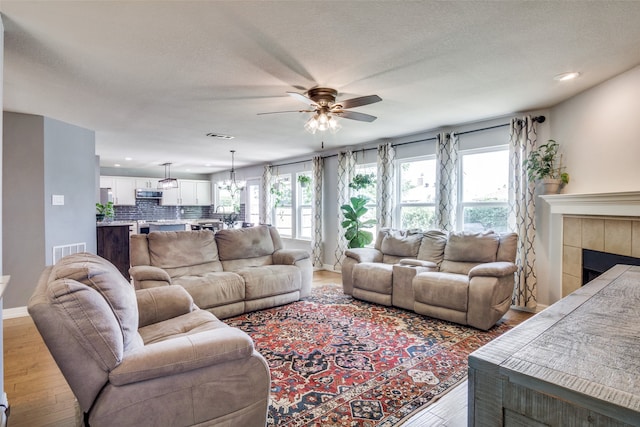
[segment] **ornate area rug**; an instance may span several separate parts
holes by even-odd
[[[251,336],[257,349],[267,359],[271,372],[272,390],[268,421],[273,426],[395,426],[409,415],[433,402],[467,376],[467,355],[511,328],[500,323],[487,332],[425,317],[408,311],[366,303],[343,294],[341,285],[314,286],[311,297],[283,306],[251,313],[225,320],[230,325],[242,329]]]

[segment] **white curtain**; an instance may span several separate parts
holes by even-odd
[[[392,227],[392,222],[394,206],[394,171],[395,151],[391,143],[378,145],[377,154],[377,184],[376,193],[377,197],[376,210],[376,218],[378,228],[387,227]]]
[[[267,164],[264,168],[262,179],[262,202],[260,205],[260,224],[272,224],[272,196],[270,191],[272,184],[272,166]]]
[[[518,234],[518,245],[516,258],[517,270],[512,303],[517,306],[530,309],[534,309],[537,305],[537,280],[535,266],[536,257],[535,248],[536,229],[535,224],[535,183],[529,182],[524,162],[532,150],[536,148],[536,122],[528,116],[521,119],[515,118],[511,120],[510,129],[510,148],[509,217],[509,228]]]
[[[455,134],[442,133],[437,136],[436,157],[437,166],[436,173],[436,227],[442,230],[450,232],[456,230],[457,200],[458,139]]]
[[[334,270],[341,271],[342,263],[344,257],[344,253],[347,248],[348,243],[344,236],[345,231],[341,225],[344,218],[340,206],[348,203],[350,196],[350,190],[348,186],[355,172],[356,162],[355,155],[350,151],[345,152],[340,152],[338,155],[337,188],[338,228],[337,245],[334,253],[335,257]]]
[[[313,184],[312,205],[312,220],[311,253],[312,263],[314,267],[319,268],[323,267],[323,256],[322,245],[323,241],[322,228],[322,210],[323,188],[324,160],[321,156],[317,156],[312,158],[312,180]]]

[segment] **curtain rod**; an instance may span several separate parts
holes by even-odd
[[[506,123],[498,125],[483,128],[477,129],[461,132],[453,132],[457,135],[461,135],[473,133],[488,130],[499,128],[503,127],[510,126],[511,123]],[[537,116],[532,118],[533,121],[538,123],[542,123],[546,120],[546,116]]]
[[[510,126],[510,123],[506,123],[498,125],[461,132],[453,132],[457,135],[463,135],[483,131],[499,128],[503,127]],[[435,135],[434,137],[404,142],[400,143],[392,144],[392,147],[396,147],[406,145],[423,142],[434,141],[438,139]],[[312,161],[312,157],[311,159],[271,165],[273,167],[277,167],[309,162]],[[532,118],[533,122],[542,123],[546,120],[546,116],[537,116]],[[378,147],[362,148],[354,151],[365,151],[376,150]],[[333,155],[321,156],[322,160],[323,159],[335,157],[339,154],[331,154]]]

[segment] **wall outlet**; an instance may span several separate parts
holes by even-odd
[[[64,205],[64,195],[52,195],[52,205]]]

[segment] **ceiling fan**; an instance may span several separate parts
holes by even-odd
[[[318,87],[309,90],[304,94],[293,92],[287,92],[288,95],[301,102],[309,106],[310,109],[273,112],[257,114],[270,114],[294,112],[315,113],[305,124],[305,128],[312,133],[329,129],[335,132],[340,126],[333,117],[335,116],[360,121],[371,122],[376,120],[377,116],[346,110],[348,109],[362,106],[382,101],[378,95],[372,95],[353,98],[341,101],[335,101],[338,93],[337,90],[329,88]]]

